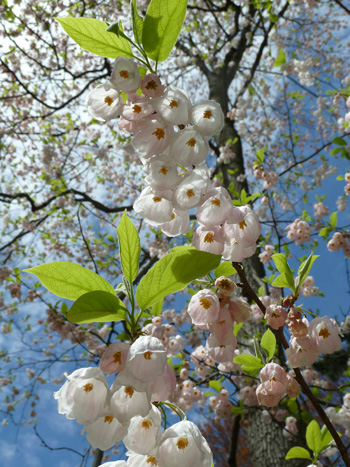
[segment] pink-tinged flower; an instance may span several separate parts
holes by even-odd
[[[218,187],[210,190],[205,194],[202,200],[202,203],[198,209],[196,215],[198,222],[204,226],[210,228],[222,224],[237,213],[237,222],[243,217],[239,209],[232,206],[232,200],[226,189],[222,187]]]
[[[141,76],[138,70],[136,63],[131,59],[123,57],[119,57],[115,60],[111,77],[111,82],[118,90],[128,94],[136,92],[140,85],[141,81]]]
[[[186,128],[174,134],[174,135],[170,144],[169,153],[172,158],[179,164],[186,167],[191,166],[197,166],[205,162],[209,152],[208,139],[193,128]]]
[[[320,354],[320,351],[315,341],[308,336],[303,337],[298,338],[294,337],[290,340],[290,347],[286,351],[286,355],[288,359],[291,368],[310,366],[317,360]]]
[[[196,207],[201,203],[204,193],[208,190],[210,183],[209,173],[207,167],[199,166],[194,169],[194,170],[186,172],[182,181],[175,189],[173,200],[175,207],[179,209],[190,209]]]
[[[218,319],[220,308],[220,304],[218,299],[215,293],[208,289],[204,289],[193,295],[189,303],[188,308],[188,312],[194,325],[205,325],[213,323]]]
[[[217,133],[221,131],[224,125],[224,115],[221,108],[220,104],[213,100],[202,100],[192,107],[191,118],[192,123],[197,127],[198,131],[204,135],[208,136],[212,136]]]
[[[150,74],[146,74],[141,83],[141,89],[144,95],[151,98],[155,98],[159,97],[163,94],[165,87],[166,86],[162,85],[159,76],[153,73],[148,73]]]
[[[126,368],[134,377],[143,382],[152,382],[159,376],[163,374],[167,360],[166,350],[160,340],[152,336],[141,336],[131,345],[126,362]]]
[[[230,279],[224,276],[220,276],[222,277],[217,278],[215,282],[215,286],[226,296],[230,296],[236,288],[236,284]]]
[[[112,446],[118,442],[122,441],[124,437],[127,433],[127,427],[122,425],[111,413],[105,412],[107,413],[100,417],[92,423],[86,424],[84,425],[84,429],[86,432],[86,436],[88,441],[94,449],[100,449],[103,451],[109,450]]]
[[[282,306],[272,305],[271,305],[266,308],[266,312],[265,317],[266,315],[268,325],[273,329],[277,330],[278,329],[284,325],[287,318],[287,311]]]
[[[219,255],[223,253],[224,248],[223,235],[222,230],[220,226],[209,228],[211,227],[199,226],[196,230],[193,235],[192,243],[196,248],[197,250],[204,251],[210,253]]]
[[[247,321],[250,317],[251,309],[250,305],[244,299],[235,297],[231,297],[230,300],[229,304],[228,309],[234,322],[238,323]]]
[[[269,381],[278,381],[284,386],[285,390],[286,390],[288,383],[288,376],[284,369],[279,365],[274,363],[267,363],[261,370],[259,376],[262,383]]]
[[[108,375],[119,372],[123,370],[125,366],[125,362],[129,351],[130,343],[118,342],[117,343],[113,343],[106,349],[101,358],[100,365],[100,369]]]
[[[140,96],[136,94],[134,95],[129,95],[128,100],[126,104],[123,109],[122,116],[126,119],[130,121],[139,121],[144,119],[153,113],[153,109],[151,104],[148,98]]]
[[[256,250],[256,244],[246,247],[236,241],[232,238],[232,243],[228,243],[228,239],[231,237],[227,233],[226,227],[231,225],[229,224],[224,224],[224,238],[225,242],[224,251],[222,255],[222,259],[226,261],[236,262],[240,262],[254,254]]]
[[[208,355],[218,362],[223,363],[233,361],[234,355],[237,345],[237,340],[233,333],[233,327],[231,327],[229,333],[223,332],[224,336],[224,339],[220,338],[220,334],[217,329],[214,335],[212,332],[208,338],[206,344],[206,348]]]
[[[145,180],[153,189],[158,190],[170,190],[180,183],[181,179],[178,175],[176,163],[168,156],[164,155],[160,155],[151,159],[147,165],[147,172],[148,174]]]
[[[126,132],[133,133],[139,128],[143,125],[144,122],[142,121],[129,121],[125,119],[122,117],[121,116],[118,122],[118,127],[120,131],[124,131]]]
[[[149,454],[156,448],[161,438],[161,423],[162,419],[160,410],[153,405],[151,405],[151,410],[145,417],[137,416],[133,417],[130,421],[126,436],[124,437],[123,441],[127,449],[136,453],[144,455]]]
[[[116,417],[121,424],[128,425],[132,417],[139,415],[144,417],[148,414],[151,408],[151,391],[149,383],[143,383],[125,370],[124,370],[118,374],[111,388],[110,409],[112,415]]]
[[[257,216],[249,205],[246,205],[241,207],[235,208],[240,210],[243,216],[243,220],[236,224],[227,224],[225,227],[225,231],[227,238],[226,243],[232,243],[232,239],[233,240],[244,247],[248,247],[254,244],[258,239],[262,230],[261,225]]]
[[[208,444],[201,434],[197,426],[193,423],[186,420],[177,423],[173,425],[164,432],[159,446],[157,458],[160,466],[165,467],[211,467],[213,458]]]
[[[166,362],[165,368],[163,374],[157,377],[151,384],[151,389],[152,393],[151,398],[152,401],[166,401],[174,392],[176,388],[176,377],[174,372],[171,366]]]
[[[341,340],[339,336],[340,330],[336,322],[328,317],[327,316],[323,317],[314,318],[309,324],[309,333],[312,339],[316,342],[320,352],[326,354],[330,354],[341,349]]]
[[[171,196],[171,192],[155,191],[150,187],[146,187],[141,193],[139,197],[135,202],[133,206],[136,213],[143,217],[145,221],[152,225],[160,225],[172,220],[173,205],[169,198]]]
[[[154,155],[162,154],[169,144],[173,131],[171,127],[166,125],[166,123],[159,118],[154,118],[145,120],[142,126],[138,128],[132,141],[134,148],[137,149],[143,159],[148,159]]]
[[[109,121],[120,116],[123,108],[123,100],[120,95],[118,91],[108,84],[103,84],[98,86],[87,95],[87,107],[88,111],[96,120],[103,121]]]
[[[286,391],[289,397],[291,398],[295,398],[299,396],[300,391],[300,387],[298,383],[295,379],[294,377],[293,377],[289,374],[287,374],[287,386]]]
[[[301,320],[299,319],[290,319],[288,326],[288,328],[293,337],[303,337],[307,335],[309,330],[308,326]]]
[[[189,224],[189,220],[190,220],[188,211],[184,210],[174,209],[171,215],[172,219],[164,224],[160,224],[159,227],[163,233],[170,237],[186,234],[190,229]]]
[[[108,392],[108,387],[106,379],[100,369],[91,367],[76,370],[71,375],[67,376],[67,380],[58,392],[54,392],[54,397],[58,402],[58,413],[65,414],[68,419],[75,419],[81,424],[94,422],[106,409],[106,403]]]
[[[154,110],[167,122],[173,125],[179,125],[181,124],[186,125],[189,121],[189,117],[191,108],[191,104],[189,99],[183,90],[173,87],[169,86],[165,91],[162,97],[152,100],[152,105]]]
[[[257,387],[256,392],[256,396],[259,404],[268,407],[274,407],[279,403],[285,392],[285,386],[280,382],[271,380],[264,382]]]

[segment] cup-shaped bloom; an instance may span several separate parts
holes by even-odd
[[[148,97],[155,98],[159,97],[163,94],[165,87],[166,86],[162,85],[159,76],[153,73],[147,73],[142,80],[141,85],[141,89],[144,95]]]
[[[221,108],[220,104],[215,101],[211,100],[202,100],[192,107],[191,116],[191,120],[193,124],[197,127],[198,131],[204,135],[208,136],[212,136],[217,133],[221,131],[224,125],[224,115]]]
[[[241,207],[235,208],[240,210],[243,216],[243,220],[237,224],[235,223],[232,224],[230,223],[226,225],[225,232],[227,236],[226,243],[232,243],[232,239],[240,245],[244,247],[248,247],[252,245],[256,242],[259,237],[262,230],[261,225],[257,216],[249,205],[246,205]]]
[[[293,377],[289,374],[287,374],[287,387],[286,391],[289,397],[291,398],[295,398],[299,396],[300,391],[300,387],[298,383],[295,379],[294,377]]]
[[[152,382],[159,376],[163,374],[167,359],[166,351],[160,340],[155,337],[149,336],[140,336],[132,345],[129,352],[126,363],[126,369],[136,378],[143,382]]]
[[[164,224],[159,225],[159,227],[163,233],[170,237],[178,236],[179,235],[186,234],[189,230],[189,214],[187,210],[174,209],[171,215],[172,219]]]
[[[177,170],[177,166],[175,162],[168,156],[164,155],[160,155],[151,159],[147,165],[147,170],[148,174],[145,180],[153,189],[158,190],[170,190],[180,183],[181,179],[178,174]]]
[[[206,344],[206,348],[208,355],[218,362],[222,363],[227,362],[233,361],[234,355],[235,349],[236,351],[237,342],[236,338],[233,333],[233,328],[231,327],[229,334],[225,333],[225,337],[223,341],[221,338],[219,332],[210,335],[207,340]]]
[[[159,446],[157,460],[159,457],[159,464],[163,467],[212,467],[212,454],[206,441],[201,434],[197,426],[193,423],[189,421],[181,421],[167,429],[164,433]]]
[[[125,437],[123,441],[127,449],[136,453],[145,455],[151,453],[158,445],[162,435],[161,432],[161,424],[162,418],[159,409],[152,405],[150,412],[145,416],[147,417],[136,416],[132,418]]]
[[[119,373],[114,382],[111,389],[110,408],[112,415],[116,417],[121,424],[127,425],[132,417],[139,415],[142,416],[146,416],[151,408],[151,392],[149,384],[140,382],[140,381],[125,370]]]
[[[239,243],[233,238],[227,235],[227,228],[231,224],[224,224],[224,237],[225,243],[224,250],[222,255],[222,259],[226,261],[236,262],[240,262],[254,254],[256,250],[256,244],[246,247]],[[228,243],[228,238],[231,238],[231,243]]]
[[[193,170],[186,173],[183,180],[176,188],[174,194],[173,201],[176,208],[183,209],[189,209],[193,208],[197,206],[201,203],[204,193],[208,190],[210,183],[209,175],[207,167],[199,166]]]
[[[157,460],[156,456],[156,452],[146,455],[142,455],[129,451],[126,454],[128,457],[127,467],[161,467]]]
[[[149,100],[145,97],[140,96],[136,94],[137,95],[128,96],[128,100],[126,104],[123,108],[122,116],[126,119],[130,121],[138,121],[142,120],[147,117],[153,113],[153,109],[151,105]]]
[[[145,160],[155,155],[162,154],[169,144],[173,132],[172,128],[159,118],[152,118],[144,121],[143,125],[138,128],[132,141],[133,146],[138,150],[140,154]]]
[[[76,419],[78,423],[82,424],[92,422],[98,418],[106,409],[106,403],[108,392],[108,385],[105,377],[100,369],[91,367],[76,370],[71,375],[67,376],[67,380],[58,392],[54,392],[54,397],[58,402],[58,413],[65,414],[68,419]]]
[[[266,308],[266,315],[268,325],[273,329],[277,330],[278,329],[284,325],[287,318],[287,311],[282,306],[272,305],[271,305]]]
[[[286,351],[286,355],[288,359],[289,365],[293,368],[308,366],[310,366],[316,361],[320,354],[320,351],[315,340],[310,338],[308,335],[304,337],[292,337],[290,341],[290,347]]]
[[[189,99],[183,90],[179,89],[175,87],[170,86],[166,88],[166,89],[162,97],[152,100],[152,105],[154,110],[167,122],[173,125],[185,125],[189,123],[189,119],[191,108],[191,104]]]
[[[225,188],[221,187],[217,187],[207,191],[202,200],[202,203],[198,209],[196,215],[198,221],[201,225],[211,228],[223,224],[228,218],[232,218],[236,212],[237,214],[237,223],[242,217],[241,211],[237,208],[233,207],[231,197]]]
[[[101,84],[96,88],[89,93],[87,97],[87,107],[88,111],[96,120],[103,121],[109,121],[120,116],[123,108],[123,100],[117,90],[108,84]]]
[[[174,135],[170,143],[169,153],[176,163],[186,167],[199,165],[205,162],[209,152],[209,147],[207,138],[199,133],[195,128],[186,128],[174,134]]]
[[[268,407],[273,407],[277,405],[283,396],[285,392],[285,386],[281,383],[277,381],[268,381],[259,385],[256,390],[256,396],[259,404]]]
[[[136,92],[139,87],[141,83],[141,76],[139,72],[136,64],[133,60],[123,57],[119,57],[115,60],[111,77],[111,82],[115,87],[117,89],[126,93],[131,93]]]
[[[142,126],[144,122],[142,121],[131,121],[127,120],[122,117],[121,116],[118,122],[118,127],[120,131],[132,133],[136,132],[136,130]]]
[[[341,341],[339,335],[340,331],[338,326],[335,321],[326,316],[324,317],[319,317],[315,318],[310,322],[309,327],[309,333],[311,337],[316,342],[320,352],[323,353],[330,354],[341,349]]]
[[[215,284],[216,287],[221,291],[224,296],[230,296],[236,288],[236,284],[230,279],[224,276],[220,276],[220,277],[216,279]]]
[[[151,384],[151,389],[152,393],[151,398],[152,401],[166,401],[174,392],[176,388],[176,377],[174,372],[171,366],[166,362],[165,368],[163,374],[157,377]]]
[[[92,423],[83,425],[86,432],[86,436],[88,441],[94,449],[98,449],[105,451],[109,449],[118,442],[122,441],[128,430],[126,426],[122,425],[112,414],[107,412],[106,415],[101,416],[97,420]]]
[[[116,342],[118,343],[113,343],[107,347],[101,358],[100,365],[100,369],[108,375],[119,372],[123,370],[125,366],[125,362],[129,351],[130,345],[129,343],[121,342]]]
[[[204,289],[193,295],[189,303],[188,308],[188,312],[194,325],[198,325],[200,326],[210,324],[216,322],[218,318],[220,309],[220,305],[219,300],[216,294],[209,289]]]
[[[220,226],[213,227],[199,226],[194,233],[192,241],[197,250],[204,251],[210,253],[219,255],[223,253],[224,247],[223,235],[222,230]]]
[[[145,221],[152,225],[160,225],[172,220],[173,205],[169,198],[172,194],[170,190],[165,192],[163,191],[155,191],[150,187],[146,187],[141,193],[139,197],[135,202],[133,207],[136,213],[143,217]]]
[[[279,365],[274,363],[269,363],[264,366],[260,372],[259,376],[262,383],[269,381],[277,381],[284,385],[285,393],[288,383],[288,376],[284,369]]]
[[[244,299],[235,297],[231,297],[229,302],[228,309],[234,322],[238,323],[247,321],[250,317],[251,312],[251,308],[249,304]]]

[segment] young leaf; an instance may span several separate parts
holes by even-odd
[[[201,251],[189,249],[180,250],[168,254],[157,262],[147,273],[141,280],[136,292],[136,299],[138,304],[142,310],[153,305],[169,294],[174,293],[185,288],[190,282],[207,274],[219,264],[221,256],[208,253]]]
[[[335,139],[334,137],[333,144],[336,144],[342,146],[346,146],[347,144],[347,143],[344,139],[340,137],[336,137]]]
[[[293,290],[294,290],[294,278],[290,268],[288,264],[286,255],[285,255],[281,253],[277,253],[273,255],[272,254],[272,258],[278,271],[283,275],[284,273],[284,276],[287,282],[289,287]]]
[[[143,19],[139,14],[137,9],[136,0],[131,0],[130,3],[131,9],[131,13],[133,28],[134,38],[137,44],[141,45],[142,43],[143,23]]]
[[[213,380],[208,383],[208,385],[212,388],[217,392],[219,393],[221,389],[221,383],[219,381]]]
[[[321,440],[321,450],[322,450],[326,447],[333,441],[333,437],[326,426],[327,425],[323,425],[321,431],[321,435],[322,439]]]
[[[244,370],[245,372],[247,368],[255,370],[259,370],[259,369],[264,367],[264,365],[260,358],[247,354],[243,354],[236,356],[233,361],[238,364],[242,365],[243,372]]]
[[[241,323],[234,323],[234,334],[236,338],[238,334],[243,325],[242,321]]]
[[[272,331],[269,328],[264,334],[262,337],[260,344],[262,348],[266,351],[267,355],[267,361],[270,361],[273,357],[275,352],[276,344],[276,340],[275,336]]]
[[[112,34],[106,31],[108,25],[103,21],[91,18],[75,18],[69,17],[67,18],[55,18],[61,25],[67,34],[82,48],[97,55],[114,59],[120,56],[131,58],[133,55],[131,47],[127,40],[114,34]]]
[[[89,292],[79,297],[72,306],[67,315],[68,320],[74,323],[108,322],[113,321],[119,321],[125,319],[127,309],[119,299],[113,294],[103,291],[92,291],[94,292]]]
[[[140,239],[137,230],[134,225],[129,219],[125,210],[117,228],[117,234],[119,239],[120,251],[120,259],[124,275],[131,285],[137,275],[139,267],[140,245]]]
[[[307,427],[306,432],[306,441],[309,448],[314,451],[314,455],[317,457],[322,449],[322,442],[321,431],[317,421],[313,420],[314,421],[311,421]]]
[[[286,61],[286,56],[283,50],[281,49],[279,49],[279,53],[275,61],[273,66],[276,67],[283,65]]]
[[[215,278],[218,278],[222,276],[228,277],[234,274],[236,274],[236,269],[232,266],[231,262],[223,262],[213,271],[214,273]]]
[[[180,33],[186,14],[187,0],[151,0],[146,15],[143,26],[142,41],[143,47],[149,58],[158,62],[163,61],[167,59]]]
[[[292,288],[292,290],[294,290],[294,284],[293,282],[293,287],[291,287],[290,281],[287,278],[285,273],[283,273],[276,277],[274,281],[273,281],[271,285],[277,287],[283,287]]]
[[[36,275],[43,285],[51,292],[59,297],[68,299],[75,300],[87,292],[98,291],[98,290],[108,292],[115,295],[113,287],[104,279],[92,271],[74,263],[66,262],[55,262],[40,265],[23,271]]]
[[[332,227],[336,227],[337,225],[337,211],[336,211],[332,213],[330,217],[330,224]]]
[[[285,459],[287,459],[285,460],[299,458],[312,460],[310,454],[305,448],[297,446],[292,448],[287,452]]]
[[[297,291],[301,285],[308,275],[314,262],[319,256],[317,255],[313,255],[313,252],[311,252],[310,256],[301,264],[298,270],[298,278],[299,276]]]
[[[151,313],[152,316],[159,316],[162,312],[163,304],[164,300],[160,300],[152,306]]]

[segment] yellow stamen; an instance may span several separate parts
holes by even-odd
[[[331,335],[327,328],[322,328],[319,332],[319,336],[323,337],[323,339],[325,339],[329,337]]]
[[[150,90],[156,90],[158,86],[158,85],[154,80],[150,80],[145,86],[145,89]]]
[[[122,361],[121,363],[121,353],[120,351],[113,354],[113,363],[121,365]]]
[[[201,298],[200,301],[201,306],[206,310],[208,310],[212,305],[211,301],[205,298]]]
[[[240,221],[239,224],[240,229],[244,230],[244,227],[247,227],[247,225],[244,219],[241,223]]]
[[[108,96],[106,96],[104,100],[104,101],[109,107],[113,102],[113,101],[112,97]]]
[[[206,110],[203,115],[203,118],[210,119],[212,116],[212,112],[210,110]]]
[[[187,438],[185,437],[179,437],[176,444],[178,448],[179,449],[183,450],[184,449],[188,446],[189,443]]]
[[[215,205],[219,207],[220,207],[220,200],[216,198],[214,198],[211,202],[211,204]]]
[[[105,423],[111,424],[113,420],[113,416],[105,416],[104,420],[104,424]]]
[[[133,107],[133,112],[139,114],[140,114],[141,110],[142,112],[142,107],[136,104]]]
[[[158,141],[159,140],[163,138],[164,138],[165,134],[165,132],[162,128],[158,128],[151,134],[154,135],[157,137]]]
[[[187,145],[190,147],[194,147],[196,143],[196,139],[195,138],[191,138],[186,142],[186,146]]]
[[[195,195],[194,191],[192,190],[194,189],[189,189],[187,192],[187,196],[189,199]]]
[[[119,73],[120,77],[125,78],[123,79],[127,79],[129,78],[129,74],[127,70],[121,70]]]
[[[152,421],[149,419],[147,418],[143,420],[141,426],[147,430],[152,426]]]
[[[214,241],[213,235],[214,236],[212,232],[208,232],[205,236],[204,238],[204,242],[211,243],[215,242]]]
[[[134,393],[134,391],[132,387],[125,387],[124,392],[130,397],[128,398],[132,398],[132,397]]]
[[[168,169],[164,166],[163,165],[159,171],[159,173],[161,173],[165,175],[168,173]]]
[[[155,457],[153,457],[149,456],[146,462],[148,464],[149,462],[150,466],[156,466],[158,465],[156,460]]]
[[[160,197],[155,196],[154,195],[153,200],[155,203],[160,202],[161,202],[162,198]]]
[[[147,360],[151,360],[152,351],[151,353],[151,351],[147,351],[143,353],[144,358]]]
[[[174,107],[178,108],[178,104],[176,100],[172,100],[169,105],[169,107],[174,108]]]
[[[92,391],[93,389],[93,385],[92,383],[88,383],[84,385],[84,391],[87,393]]]

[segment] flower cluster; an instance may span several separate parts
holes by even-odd
[[[267,407],[273,407],[278,404],[283,396],[287,393],[289,397],[293,398],[298,396],[300,391],[299,385],[293,377],[287,373],[285,371],[280,365],[273,363],[268,363],[260,372],[260,378],[261,384],[257,387],[256,392],[257,399],[260,405],[263,405]]]
[[[263,264],[266,264],[270,262],[272,258],[272,254],[274,253],[274,249],[273,245],[265,245],[264,247],[264,251],[262,252],[258,255],[260,260]]]
[[[167,351],[158,338],[151,336],[141,336],[132,344],[121,342],[111,344],[104,353],[101,359],[100,368],[86,368],[77,370],[67,377],[67,381],[54,396],[58,403],[58,411],[69,419],[76,419],[78,423],[83,424],[87,439],[94,449],[108,450],[122,439],[128,451],[128,461],[117,461],[128,467],[146,465],[170,467],[180,464],[190,467],[212,467],[212,455],[209,447],[196,425],[188,421],[181,421],[162,433],[161,426],[162,419],[161,412],[153,401],[166,401],[174,391],[176,383],[175,375],[167,360]],[[110,389],[103,371],[108,375],[118,373]]]
[[[254,168],[254,175],[257,179],[261,179],[265,181],[263,185],[264,189],[269,189],[272,187],[277,185],[279,178],[278,174],[277,173],[273,171],[269,172],[265,170],[262,166],[263,165],[256,165]]]
[[[292,241],[294,241],[296,245],[301,245],[306,242],[310,241],[311,227],[306,223],[308,222],[303,221],[298,218],[286,227],[287,232],[287,238]]]
[[[329,251],[334,252],[338,251],[342,248],[344,253],[346,257],[350,257],[350,246],[349,235],[347,234],[343,234],[340,232],[335,232],[333,235],[332,239],[327,243],[327,247]]]
[[[151,225],[159,227],[165,234],[171,237],[187,233],[189,229],[189,210],[197,208],[197,219],[200,225],[193,236],[193,244],[197,249],[216,254],[222,254],[224,260],[239,261],[254,254],[257,240],[261,232],[261,226],[257,217],[249,206],[234,207],[228,191],[221,187],[210,189],[210,179],[209,170],[205,163],[209,150],[208,138],[221,131],[224,124],[224,116],[219,104],[211,100],[203,100],[193,105],[183,90],[175,87],[162,85],[158,76],[152,73],[146,75],[142,80],[135,62],[120,56],[115,62],[110,84],[101,85],[88,94],[88,110],[96,119],[107,121],[120,115],[119,128],[135,133],[131,143],[139,154],[144,167],[147,185],[134,204],[134,210]],[[127,94],[127,100],[124,105],[120,92]],[[142,96],[135,92],[141,88]]]
[[[320,293],[319,287],[315,286],[315,280],[312,276],[308,276],[303,282],[300,287],[300,291],[301,291],[303,296],[305,297],[314,296],[318,296]]]

